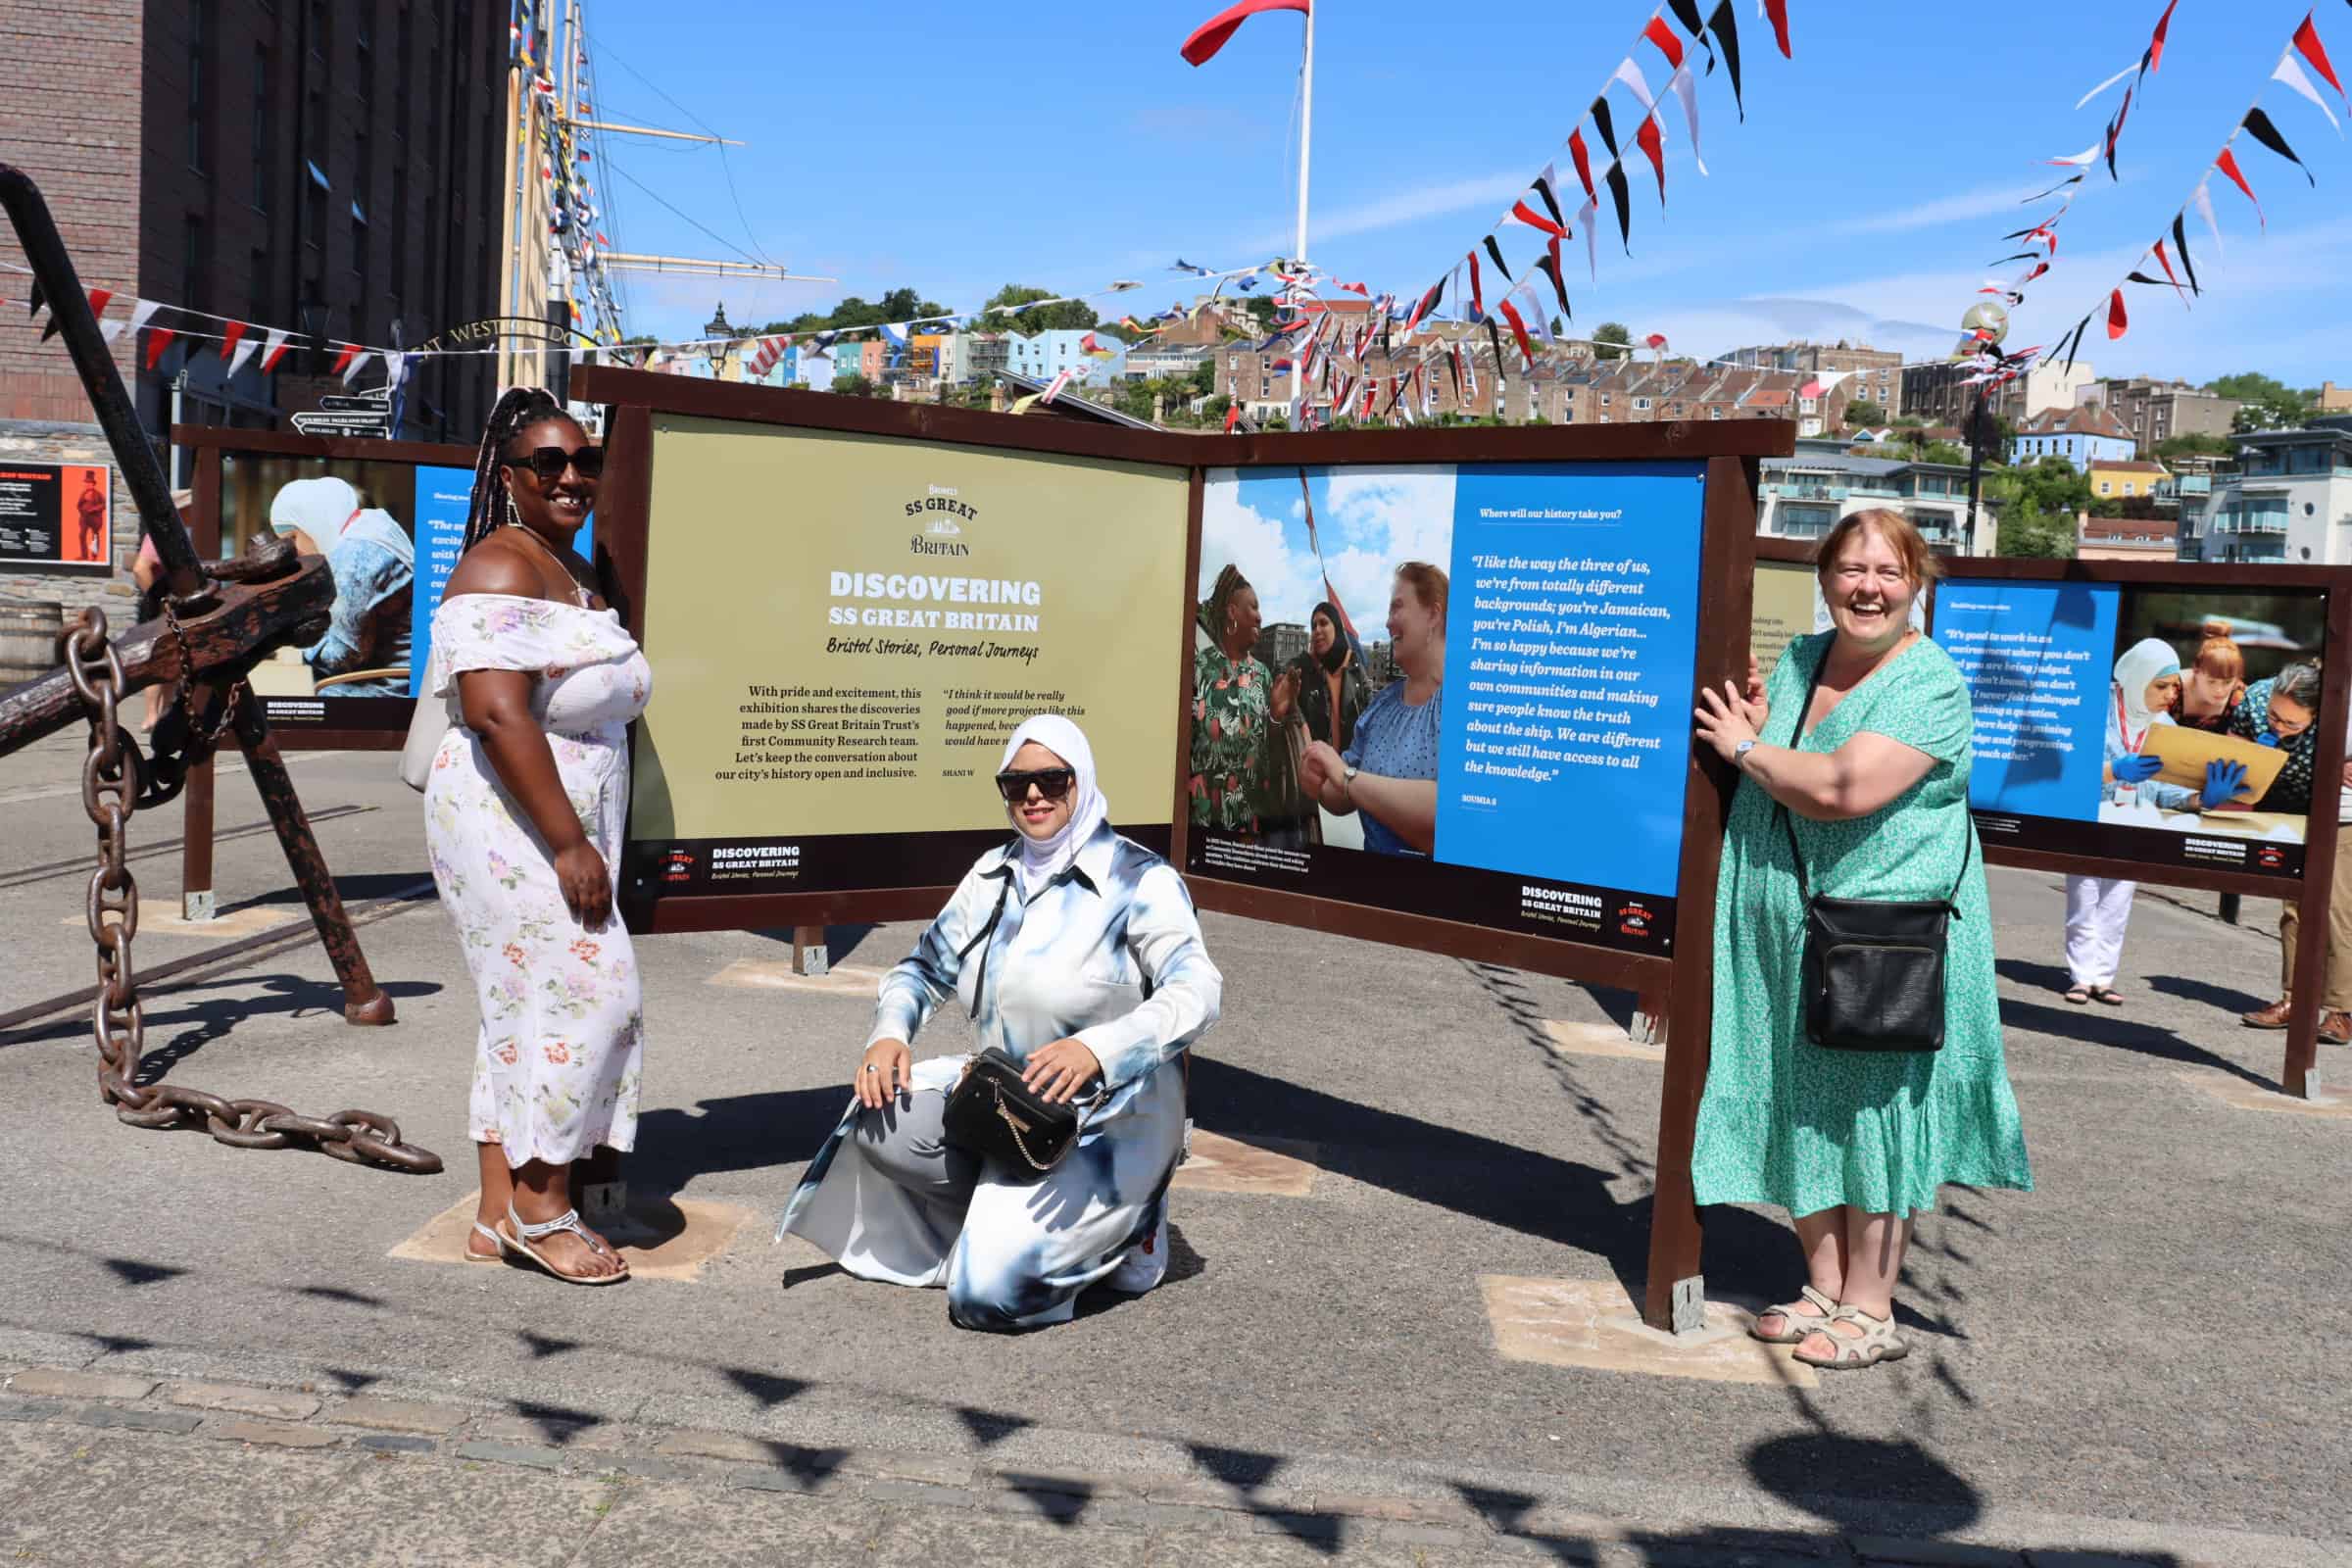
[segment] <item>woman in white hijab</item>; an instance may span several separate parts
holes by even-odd
[[[1133,1295],[1159,1284],[1167,1265],[1166,1191],[1187,1138],[1184,1054],[1218,1017],[1223,979],[1206,954],[1185,883],[1164,859],[1111,830],[1088,742],[1068,718],[1044,714],[1021,725],[1007,745],[996,783],[1017,837],[977,860],[909,957],[886,975],[848,1111],[786,1206],[779,1230],[811,1241],[858,1278],[948,1290],[950,1318],[962,1327],[1007,1331],[1068,1320],[1080,1291],[1098,1282]],[[1024,1066],[1028,1086],[1061,1103],[1098,1084],[1106,1096],[1072,1152],[1044,1178],[1029,1181],[944,1142],[943,1109],[967,1058],[962,1053],[913,1062],[908,1044],[926,1020],[953,998],[972,1020],[975,1050],[999,1048]]]
[[[2157,779],[2160,762],[2143,752],[2152,728],[2175,723],[2169,711],[2180,690],[2181,672],[2177,650],[2160,639],[2145,638],[2132,646],[2116,661],[2104,726],[2102,793],[2108,805],[2138,804],[2169,811],[2200,809],[2204,794]],[[2070,985],[2064,1000],[2079,1006],[2093,1002],[2120,1006],[2126,999],[2114,988],[2135,887],[2134,881],[2069,875],[2066,944]],[[2224,800],[2236,788],[2227,777],[2214,778],[2209,770],[2208,789]]]

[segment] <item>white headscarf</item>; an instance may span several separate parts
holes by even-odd
[[[2179,676],[2180,669],[2178,654],[2172,646],[2158,639],[2148,637],[2133,645],[2115,662],[2114,678],[2120,694],[2126,740],[2156,722],[2172,723],[2170,715],[2146,707],[2147,686],[2166,675]]]
[[[360,510],[360,497],[352,485],[340,478],[326,476],[291,481],[277,491],[270,504],[270,520],[273,530],[282,533],[298,527],[309,535],[322,551],[331,549],[345,523]]]
[[[1021,748],[1032,741],[1052,752],[1076,773],[1071,813],[1058,833],[1043,842],[1020,831],[1015,803],[1007,803],[1006,813],[1019,837],[1020,856],[1014,862],[1024,894],[1047,883],[1072,862],[1077,853],[1108,818],[1107,804],[1098,787],[1096,768],[1088,741],[1073,722],[1059,714],[1040,714],[1022,723],[1005,746],[999,772],[1009,770]]]

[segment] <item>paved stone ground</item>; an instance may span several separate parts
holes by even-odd
[[[473,1187],[462,1106],[474,1020],[452,936],[429,901],[362,933],[403,1020],[385,1032],[343,1027],[324,957],[309,944],[149,995],[150,1065],[216,1092],[390,1111],[452,1169],[417,1179],[119,1126],[95,1101],[86,1022],[68,1014],[0,1033],[0,1561],[627,1561],[770,1545],[821,1561],[954,1551],[973,1561],[1482,1561],[1531,1553],[1568,1562],[1984,1561],[2339,1564],[2352,1558],[2346,1400],[2330,1375],[2352,1332],[2341,1176],[2352,1120],[2264,1105],[2280,1042],[2235,1023],[2278,980],[2269,906],[2222,926],[2207,897],[2143,895],[2127,958],[2128,1008],[2085,1012],[2059,1004],[2057,880],[2001,871],[1994,891],[2011,1058],[2040,1187],[2034,1195],[1951,1191],[1915,1250],[1904,1311],[1912,1358],[1860,1376],[1744,1386],[1502,1359],[1480,1282],[1492,1275],[1640,1286],[1658,1068],[1636,1054],[1564,1054],[1547,1024],[1622,1024],[1631,1001],[1519,973],[1212,916],[1207,935],[1229,980],[1227,1014],[1194,1075],[1202,1127],[1308,1160],[1305,1192],[1184,1192],[1171,1280],[1146,1298],[1094,1300],[1076,1325],[1009,1340],[955,1332],[937,1296],[857,1283],[767,1229],[841,1101],[867,1006],[854,996],[713,985],[722,970],[789,956],[774,933],[665,937],[641,943],[652,1042],[634,1192],[757,1214],[690,1282],[645,1279],[606,1292],[392,1254]],[[383,757],[311,757],[293,766],[311,807],[362,806],[319,828],[348,899],[385,898],[421,878],[416,808]],[[0,1010],[89,982],[77,878],[0,879],[10,953]],[[0,760],[0,874],[86,851],[67,750]],[[1709,1297],[1749,1307],[1791,1293],[1794,1259],[1781,1216],[1729,1208],[1709,1214]],[[223,907],[286,907],[284,863],[260,834],[220,846]],[[881,967],[906,951],[912,926],[835,933],[835,962]],[[155,913],[176,905],[174,859],[137,862]],[[205,939],[149,929],[142,966],[202,950]],[[223,828],[259,820],[247,783],[220,783]],[[430,1407],[406,1429],[355,1420],[384,1400]],[[136,843],[177,834],[171,809],[136,819]],[[2346,1052],[2323,1048],[2323,1073],[2352,1079]]]

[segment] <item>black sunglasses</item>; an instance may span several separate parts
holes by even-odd
[[[574,468],[582,479],[593,480],[600,478],[604,465],[604,449],[591,445],[572,451],[551,446],[538,448],[525,457],[505,459],[504,466],[512,467],[528,467],[542,484],[553,484],[562,476],[567,466]]]
[[[1027,771],[1008,771],[996,774],[996,782],[1007,804],[1017,805],[1027,799],[1030,789],[1034,785],[1041,798],[1049,802],[1061,800],[1071,791],[1077,779],[1073,769],[1063,767]]]

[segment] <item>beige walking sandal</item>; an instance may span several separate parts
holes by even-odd
[[[1877,1318],[1851,1305],[1840,1305],[1830,1321],[1845,1320],[1864,1330],[1859,1336],[1851,1337],[1835,1332],[1826,1323],[1813,1331],[1828,1339],[1836,1348],[1830,1356],[1814,1356],[1797,1349],[1793,1359],[1818,1369],[1835,1370],[1858,1369],[1904,1357],[1910,1347],[1895,1334],[1892,1318]]]
[[[513,1234],[495,1232],[503,1244],[531,1264],[564,1283],[582,1286],[603,1286],[619,1283],[630,1278],[626,1261],[585,1228],[575,1207],[547,1222],[524,1223],[510,1203],[506,1220],[514,1227]],[[557,1232],[569,1232],[579,1237],[592,1252],[614,1260],[621,1266],[615,1271],[596,1276],[564,1271],[529,1244]]]
[[[1771,1306],[1759,1313],[1749,1329],[1751,1337],[1768,1344],[1796,1344],[1825,1328],[1838,1311],[1838,1304],[1808,1284],[1800,1289],[1801,1299],[1818,1308],[1819,1316],[1807,1315],[1795,1309],[1801,1303],[1793,1302]],[[1778,1333],[1765,1333],[1758,1325],[1764,1316],[1780,1315],[1784,1321],[1784,1330]]]

